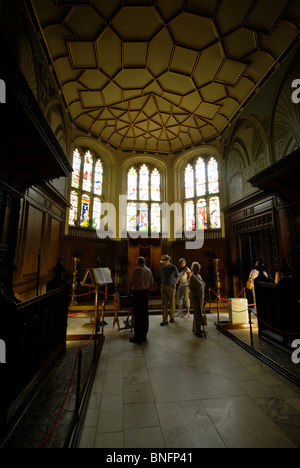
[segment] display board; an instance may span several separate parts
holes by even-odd
[[[111,276],[110,270],[107,268],[95,268],[93,269],[88,269],[85,274],[84,278],[81,284],[82,286],[93,287],[106,286],[109,284],[113,283]]]
[[[110,272],[111,271],[107,268],[95,268],[97,269],[92,269],[92,273],[94,278],[95,284],[99,286],[107,285],[113,283]]]

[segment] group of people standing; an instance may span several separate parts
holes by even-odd
[[[186,308],[186,313],[181,317],[185,318],[189,316],[191,306],[194,314],[193,329],[194,334],[199,337],[203,336],[201,329],[202,323],[202,314],[204,307],[204,303],[205,283],[200,275],[201,265],[197,262],[193,262],[190,270],[187,266],[184,258],[179,259],[179,271],[176,265],[172,264],[169,255],[163,255],[161,258],[161,268],[160,272],[161,286],[162,310],[162,321],[160,325],[164,326],[168,325],[169,308],[170,306],[170,323],[175,323],[176,305],[176,301],[181,312],[182,308],[182,301]],[[152,286],[154,282],[153,276],[151,270],[146,266],[144,257],[137,258],[137,265],[132,274],[129,287],[129,292],[133,294],[133,308],[134,328],[135,336],[129,340],[134,343],[141,343],[146,340],[149,327],[149,317],[148,308],[149,290]]]

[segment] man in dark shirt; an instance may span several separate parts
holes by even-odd
[[[133,271],[129,287],[129,291],[133,290],[133,306],[134,328],[135,336],[129,340],[134,343],[141,343],[146,340],[149,327],[148,300],[148,292],[154,282],[152,272],[145,264],[145,258],[140,256],[137,260],[137,266]]]
[[[169,302],[170,304],[170,323],[174,323],[175,317],[175,305],[176,285],[179,280],[179,276],[177,267],[171,263],[171,258],[167,255],[163,255],[161,259],[162,266],[160,271],[161,281],[161,287],[163,322],[162,320],[161,326],[164,326],[168,324],[168,314]]]

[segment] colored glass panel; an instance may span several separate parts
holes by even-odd
[[[196,164],[196,188],[197,196],[201,196],[206,195],[206,172],[205,163],[203,158],[199,158]]]
[[[102,195],[103,187],[103,167],[101,161],[98,159],[95,165],[95,169],[94,186],[94,194],[98,195]]]
[[[92,178],[93,162],[93,158],[90,152],[89,151],[85,154],[84,159],[83,179],[83,183],[82,187],[84,191],[86,191],[91,192],[92,188]]]
[[[220,207],[220,202],[219,197],[212,197],[214,198],[210,198],[209,202],[210,218],[210,228],[213,229],[217,229],[221,228],[221,224]]]
[[[185,230],[188,231],[194,231],[195,229],[195,208],[194,203],[193,201],[189,201],[185,203]]]
[[[139,174],[139,199],[144,201],[149,200],[149,171],[148,167],[144,164],[140,169]]]
[[[190,165],[192,164],[188,164],[185,171],[185,198],[193,198],[195,194],[194,185],[194,171],[192,166]]]
[[[161,230],[161,217],[160,213],[161,213],[160,209],[160,205],[157,203],[153,203],[151,206],[151,232],[159,233]]]
[[[84,227],[88,227],[89,226],[90,214],[90,197],[86,196],[88,195],[83,195],[82,198],[81,207],[80,226]]]
[[[96,198],[94,199],[93,208],[93,217],[92,224],[93,228],[98,229],[100,229],[101,213],[101,203],[100,199]]]
[[[149,208],[147,204],[142,204],[142,202],[139,206],[139,231],[142,232],[148,232],[149,226]]]
[[[127,231],[136,231],[137,229],[137,223],[136,208],[136,204],[134,203],[128,203],[127,208]]]
[[[137,172],[133,167],[129,170],[128,175],[128,199],[131,200],[136,200],[137,198]]]
[[[197,214],[197,229],[200,230],[207,229],[207,206],[206,199],[201,199],[197,201],[197,210],[196,208]]]
[[[160,196],[161,188],[160,174],[159,171],[156,169],[154,169],[151,174],[151,200],[154,201],[160,201],[161,195]]]
[[[208,188],[209,194],[214,194],[219,193],[219,181],[218,168],[218,164],[215,158],[210,158],[208,165],[207,172],[208,170]]]
[[[71,192],[70,200],[71,208],[70,206],[69,219],[69,224],[72,225],[76,225],[78,213],[78,194],[74,191]]]
[[[73,154],[73,164],[72,183],[72,187],[76,188],[80,188],[81,167],[82,162],[81,161],[81,156],[78,150],[76,148]]]

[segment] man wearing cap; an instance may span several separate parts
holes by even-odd
[[[168,254],[161,257],[161,263],[162,265],[160,273],[161,279],[161,290],[163,313],[163,321],[161,322],[161,326],[164,326],[168,324],[168,308],[170,302],[170,323],[174,323],[175,317],[175,305],[176,285],[179,280],[179,276],[177,267],[171,263],[171,259]]]

